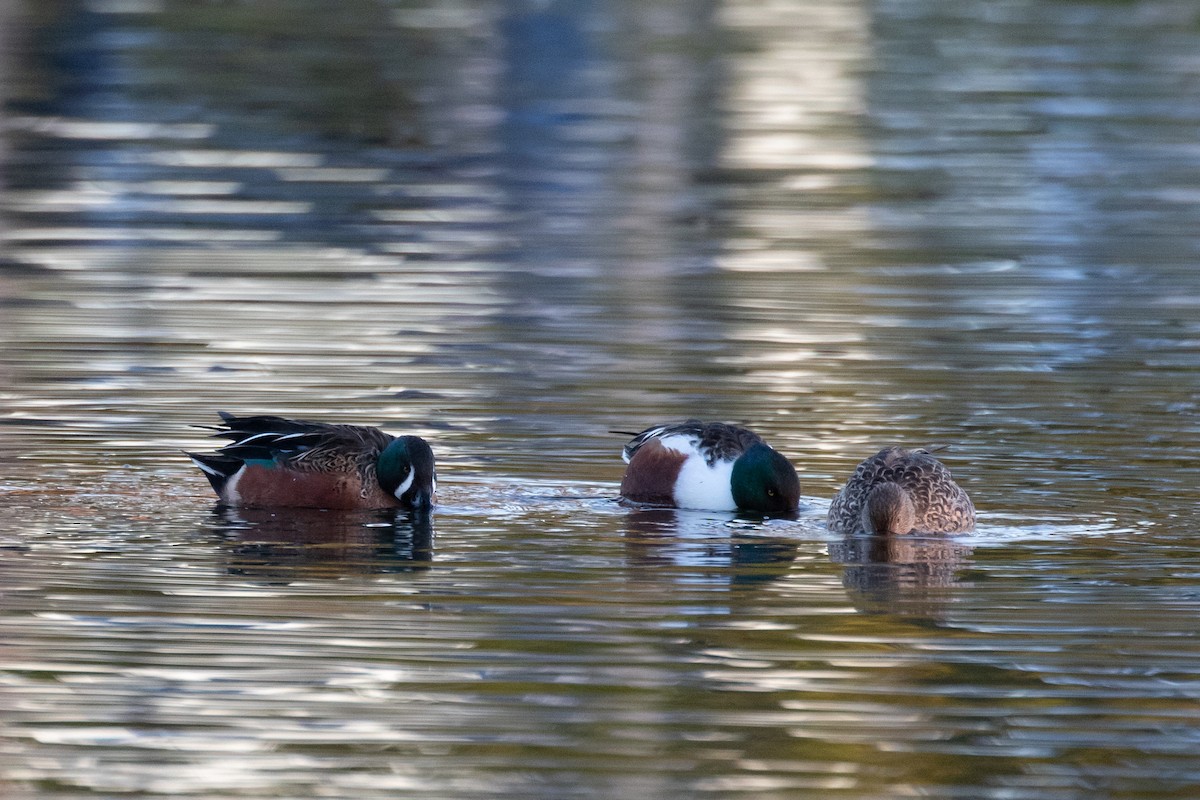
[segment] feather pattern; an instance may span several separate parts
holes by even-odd
[[[225,412],[218,412],[225,423],[213,437],[233,440],[219,450],[222,455],[243,461],[273,461],[279,465],[296,471],[325,473],[356,472],[365,486],[375,482],[375,465],[379,455],[395,437],[373,427],[313,422],[266,415],[240,418]]]
[[[794,468],[783,456],[772,449],[755,433],[741,426],[690,419],[683,422],[654,426],[639,433],[623,447],[622,456],[628,465],[621,486],[621,496],[629,502],[660,506],[727,511],[739,509],[775,513],[788,513],[795,510],[799,501],[799,480]]]
[[[350,508],[402,507],[425,510],[431,505],[436,488],[435,458],[427,442],[416,436],[395,437],[374,427],[321,423],[266,415],[239,417],[221,411],[222,426],[201,426],[216,431],[212,437],[231,440],[214,453],[187,453],[207,477],[222,502],[232,505]]]
[[[649,442],[675,436],[685,437],[702,456],[710,468],[718,461],[732,461],[753,445],[763,441],[758,435],[743,427],[717,422],[706,423],[695,419],[690,419],[683,422],[652,427],[638,434],[624,446],[622,455],[625,462],[629,463],[640,448]]]
[[[914,522],[911,530],[926,533],[953,533],[971,531],[975,523],[975,509],[967,493],[955,483],[949,470],[926,450],[889,447],[862,461],[844,487],[834,498],[828,514],[828,525],[833,532],[852,533],[864,530],[864,510],[874,489],[890,484],[897,486],[911,499]]]

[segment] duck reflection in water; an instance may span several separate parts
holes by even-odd
[[[279,510],[219,507],[214,512],[216,519],[215,531],[225,540],[228,572],[274,583],[288,583],[300,580],[337,578],[345,575],[425,570],[433,559],[434,529],[429,515],[405,513],[397,510],[347,511],[296,509]]]
[[[843,583],[856,607],[863,611],[887,613],[901,612],[938,619],[957,588],[969,586],[959,579],[960,572],[970,564],[971,547],[946,535],[935,534],[898,536],[857,534],[829,544],[829,555],[833,561],[844,566]]]
[[[674,509],[648,509],[632,510],[626,517],[624,538],[628,562],[632,568],[653,572],[657,577],[666,573],[681,581],[695,582],[698,578],[706,582],[728,584],[730,588],[746,589],[767,584],[787,574],[797,555],[797,543],[785,539],[758,534],[748,535],[730,527],[730,521],[714,518],[712,514]]]

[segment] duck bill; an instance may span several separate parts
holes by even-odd
[[[415,489],[409,496],[409,503],[414,514],[427,515],[431,512],[433,504],[433,494],[432,490],[426,489]]]

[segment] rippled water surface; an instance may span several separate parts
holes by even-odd
[[[1193,798],[1200,795],[1200,467],[1200,13],[1190,2],[1027,2],[407,2],[198,3],[170,0],[0,2],[0,795],[6,798],[964,798]],[[372,424],[428,437],[439,459],[439,505],[430,525],[374,514],[223,512],[181,450],[203,448],[217,409]],[[628,509],[616,504],[622,431],[689,415],[749,423],[798,464],[805,500],[797,520]],[[979,530],[959,539],[844,540],[824,528],[828,501],[859,459],[890,442],[951,445],[942,456],[981,509]]]

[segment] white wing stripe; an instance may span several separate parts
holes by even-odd
[[[190,458],[203,472],[216,476],[222,476],[223,474],[199,460],[195,458]]]

